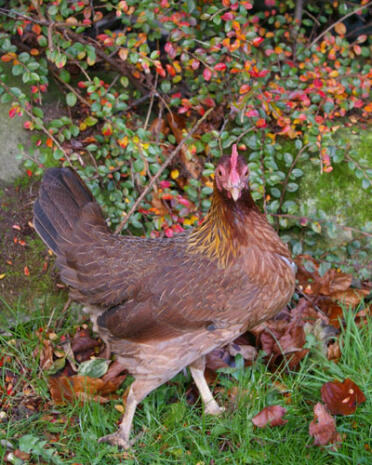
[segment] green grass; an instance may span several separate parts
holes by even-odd
[[[14,373],[17,379],[11,399],[3,391],[1,403],[10,402],[12,407],[7,412],[8,416],[0,425],[0,438],[9,441],[13,447],[31,451],[30,461],[23,462],[16,458],[14,463],[99,464],[185,464],[189,465],[256,464],[309,464],[313,465],[346,464],[370,464],[372,460],[371,446],[372,426],[372,375],[370,364],[372,357],[372,319],[365,326],[357,327],[350,312],[346,312],[347,329],[341,334],[342,356],[338,364],[328,361],[316,345],[311,344],[311,350],[298,372],[286,373],[282,372],[270,373],[261,358],[251,367],[237,370],[231,377],[221,373],[218,378],[220,388],[217,394],[218,401],[226,407],[225,415],[217,418],[204,415],[199,403],[190,407],[186,400],[186,388],[191,382],[181,373],[170,383],[159,388],[143,401],[135,414],[134,433],[144,432],[131,451],[124,452],[106,444],[98,444],[99,437],[115,430],[121,415],[114,407],[121,399],[104,405],[89,401],[82,406],[77,403],[56,407],[51,404],[45,374],[39,370],[39,362],[34,352],[40,345],[38,333],[48,325],[59,334],[72,334],[79,320],[77,309],[68,311],[66,315],[61,314],[64,301],[54,297],[45,301],[43,305],[38,302],[26,321],[21,318],[24,309],[20,306],[11,312],[18,321],[5,335],[0,336],[0,360],[7,354],[10,358],[3,363],[0,385],[6,388],[9,372]],[[336,418],[337,429],[344,439],[337,451],[329,447],[321,448],[313,446],[313,438],[308,435],[309,424],[313,417],[313,407],[320,399],[320,388],[324,382],[348,377],[357,383],[367,397],[367,402],[359,406],[354,415]],[[279,427],[260,429],[254,428],[251,420],[262,408],[272,404],[280,404],[287,408],[287,424]],[[276,387],[275,380],[287,386],[289,394],[285,397]],[[27,408],[35,393],[39,398],[35,410]],[[237,386],[239,394],[237,399],[231,399],[231,390]],[[0,447],[0,463],[4,459],[5,449],[3,441]],[[54,308],[52,321],[49,315]]]

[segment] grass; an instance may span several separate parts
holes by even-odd
[[[7,440],[15,449],[21,449],[31,455],[26,462],[14,456],[13,464],[33,463],[78,464],[176,464],[198,465],[247,464],[305,464],[318,465],[341,464],[370,464],[372,459],[371,447],[372,427],[372,373],[370,367],[372,356],[372,320],[359,327],[355,324],[352,312],[345,312],[346,328],[340,336],[343,355],[337,364],[326,359],[316,344],[310,341],[311,349],[309,355],[302,362],[298,372],[269,372],[262,357],[251,367],[237,369],[232,375],[219,374],[218,381],[217,398],[226,408],[225,414],[218,418],[204,415],[199,403],[190,407],[187,402],[186,389],[191,381],[182,374],[149,395],[137,410],[134,425],[135,434],[143,430],[144,434],[130,451],[123,452],[109,445],[96,443],[99,437],[115,430],[121,415],[113,406],[121,403],[120,399],[105,405],[87,401],[83,406],[77,403],[56,407],[51,404],[45,373],[40,370],[35,350],[40,346],[40,329],[48,325],[59,334],[73,334],[80,318],[77,309],[62,314],[65,297],[48,296],[44,302],[35,302],[32,314],[20,304],[11,310],[16,323],[0,337],[0,358],[3,362],[1,380],[2,405],[7,404],[6,418],[0,424],[0,464],[5,458]],[[342,444],[336,451],[329,447],[320,448],[313,446],[313,438],[308,435],[309,424],[313,417],[313,407],[320,399],[320,389],[323,383],[335,379],[343,380],[347,376],[356,382],[368,398],[351,416],[336,418],[337,429],[343,439]],[[262,408],[272,404],[286,406],[288,423],[280,427],[260,429],[254,427],[251,420]],[[13,391],[10,397],[6,393],[10,378],[14,381]],[[287,387],[285,396],[278,388],[279,383]],[[29,316],[26,320],[21,317],[26,311]],[[49,315],[54,308],[52,321]],[[2,321],[3,329],[7,321]]]

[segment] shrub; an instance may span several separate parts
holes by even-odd
[[[357,260],[359,276],[367,277],[370,270],[360,263],[368,253],[371,223],[364,225],[357,244],[353,236],[344,246],[349,260],[322,248],[314,239],[325,230],[331,240],[335,233],[335,220],[318,211],[305,218],[296,194],[305,171],[316,165],[320,176],[326,179],[337,164],[348,164],[356,183],[370,193],[372,171],[353,147],[347,147],[337,133],[341,127],[366,121],[372,109],[370,101],[371,70],[369,37],[365,34],[356,34],[345,21],[353,16],[363,19],[368,14],[367,1],[356,1],[353,15],[346,1],[330,2],[307,2],[305,11],[297,10],[294,22],[294,1],[267,0],[263,2],[222,0],[217,2],[129,0],[105,2],[83,0],[76,2],[61,1],[23,2],[12,0],[0,27],[0,47],[3,65],[0,77],[1,101],[10,103],[9,117],[25,113],[28,118],[24,126],[32,132],[32,147],[22,154],[29,175],[40,174],[48,166],[62,163],[78,170],[108,214],[110,223],[116,227],[166,161],[168,156],[208,110],[212,110],[158,179],[125,225],[134,234],[171,235],[196,224],[209,207],[209,198],[213,185],[213,164],[235,142],[249,162],[253,194],[296,253],[311,252],[324,260],[324,272],[332,262],[349,270]],[[45,94],[54,81],[63,87],[65,104],[63,115],[45,116]],[[5,71],[6,63],[23,84],[14,86]]]

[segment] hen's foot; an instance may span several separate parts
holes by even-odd
[[[207,404],[205,406],[204,410],[205,414],[207,414],[217,416],[222,414],[225,412],[225,408],[224,407],[220,407],[214,400],[214,402],[210,402]]]
[[[128,449],[133,445],[134,441],[129,441],[122,437],[119,432],[109,434],[99,438],[98,442],[100,443],[104,442],[108,443],[112,445],[115,445],[119,447],[124,449]]]
[[[143,436],[144,432],[139,433],[131,440],[130,441],[126,439],[121,435],[120,434],[120,430],[115,433],[109,434],[102,437],[98,439],[99,444],[100,443],[105,442],[111,444],[111,445],[115,445],[126,450],[132,447],[139,438]]]

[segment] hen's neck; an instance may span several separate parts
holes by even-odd
[[[256,206],[248,189],[242,191],[241,198],[236,202],[228,198],[215,187],[214,190],[211,207],[205,219],[202,224],[194,229],[190,235],[188,241],[189,251],[193,253],[201,253],[206,255],[212,259],[217,259],[220,265],[223,267],[227,266],[239,253],[242,246],[247,246],[252,239],[255,232],[255,224],[260,225],[267,224],[267,222]]]

